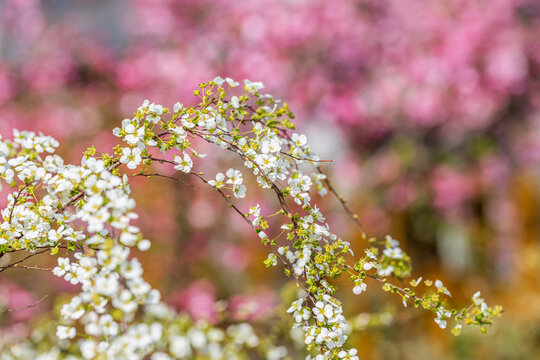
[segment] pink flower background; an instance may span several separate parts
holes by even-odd
[[[219,75],[265,82],[267,91],[287,101],[296,115],[298,131],[306,133],[322,156],[336,161],[325,168],[359,214],[370,234],[400,238],[416,263],[415,271],[445,280],[462,303],[477,288],[507,308],[506,320],[475,347],[467,340],[443,339],[433,322],[404,321],[357,337],[371,359],[403,358],[384,347],[385,341],[410,346],[416,340],[427,358],[507,358],[534,358],[540,351],[533,334],[539,331],[540,310],[539,304],[540,243],[540,177],[540,4],[533,0],[422,1],[418,0],[250,0],[161,0],[105,1],[5,0],[0,3],[0,133],[7,138],[12,128],[45,132],[61,140],[63,156],[78,162],[81,151],[92,144],[106,152],[115,142],[109,131],[146,99],[170,106],[176,102],[193,103],[192,91],[197,84]],[[161,290],[170,303],[196,317],[215,318],[215,300],[226,299],[235,318],[262,321],[275,313],[283,278],[279,272],[263,269],[264,251],[241,222],[218,206],[211,193],[180,184],[136,182],[133,190],[145,191],[136,198],[143,228],[154,243],[152,252],[144,257],[146,277]],[[50,275],[12,273],[2,277],[0,293],[9,302],[33,302],[43,293],[70,292]],[[363,242],[335,203],[328,199],[320,202],[328,211],[332,226],[361,251]],[[350,312],[397,310],[398,302],[386,301],[388,308],[377,306],[378,294],[359,300],[350,296]],[[18,326],[48,307],[45,302],[38,308],[0,318],[4,323]],[[50,284],[23,285],[37,275]]]

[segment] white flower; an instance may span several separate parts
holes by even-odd
[[[103,160],[99,160],[93,157],[92,157],[88,159],[85,159],[85,164],[93,173],[98,174],[105,170],[105,165]]]
[[[193,166],[193,162],[189,155],[185,153],[183,158],[179,156],[175,156],[174,161],[174,162],[178,164],[179,165],[174,166],[174,169],[180,171],[184,171],[182,172],[188,173],[190,172]]]
[[[141,163],[142,159],[140,153],[141,155],[141,150],[138,148],[131,148],[125,147],[122,152],[123,154],[121,158],[120,157],[120,161],[123,165],[127,163],[127,167],[130,169],[134,169]]]
[[[86,359],[94,359],[98,350],[98,344],[92,340],[86,340],[82,342],[81,341],[80,348],[82,356]]]
[[[262,217],[260,213],[261,209],[259,204],[255,205],[257,206],[251,207],[250,208],[248,214],[253,215],[254,219],[252,221],[253,225],[258,227],[262,219]]]
[[[280,360],[284,358],[287,354],[287,349],[283,346],[279,346],[277,347],[273,347],[266,351],[266,359],[269,360]]]
[[[141,141],[144,137],[145,133],[145,127],[143,126],[132,133],[128,133],[124,138],[127,143],[133,146],[138,146],[143,145]]]
[[[184,127],[181,126],[177,126],[171,129],[173,133],[175,133],[177,136],[177,143],[181,143],[185,140],[187,136],[187,132],[185,131]]]
[[[319,301],[318,301],[313,309],[313,312],[319,322],[325,322],[325,318],[330,319],[334,316],[334,311],[333,307],[329,304],[324,304],[323,302]]]
[[[120,265],[120,272],[122,276],[128,279],[133,279],[137,278],[141,276],[143,272],[142,269],[140,262],[135,258],[128,262],[122,262]]]
[[[447,324],[447,318],[451,317],[451,312],[443,308],[439,308],[436,310],[437,316],[434,320],[439,326],[442,329],[446,328]]]
[[[95,291],[100,294],[111,296],[118,292],[119,286],[118,277],[116,273],[111,273],[107,276],[101,276],[96,279],[95,287]]]
[[[142,240],[137,243],[137,248],[141,251],[145,251],[149,249],[151,245],[151,242],[149,240],[145,239]]]
[[[53,229],[49,230],[48,235],[48,240],[55,244],[56,243],[62,238],[62,234],[64,230],[63,226],[55,230],[56,229]]]
[[[361,282],[359,283],[358,283],[354,286],[353,291],[354,294],[358,295],[365,291],[367,287],[367,285],[365,283]]]
[[[172,355],[178,358],[185,358],[191,356],[191,349],[189,341],[187,337],[183,336],[174,335],[169,338],[169,350]]]
[[[59,277],[61,277],[65,275],[70,269],[70,262],[69,258],[59,258],[58,261],[58,266],[53,269],[53,274]]]
[[[158,352],[153,354],[152,353],[151,360],[171,360],[172,358],[167,354],[163,352]]]
[[[214,180],[209,180],[208,183],[209,184],[217,189],[224,187],[224,181],[225,177],[223,173],[220,173],[216,174],[216,179]]]
[[[306,136],[302,134],[300,135],[296,133],[294,133],[291,138],[292,141],[296,147],[301,147],[307,144],[307,140]]]
[[[244,79],[245,89],[248,91],[252,93],[254,93],[263,88],[264,88],[264,86],[262,82],[252,82],[246,79],[245,81]]]
[[[136,278],[136,279],[128,281],[128,285],[133,294],[137,296],[142,296],[148,293],[151,289],[150,285],[145,281],[141,278]]]
[[[237,82],[232,79],[228,77],[225,80],[228,84],[230,87],[235,87],[239,86],[239,82]]]
[[[399,241],[398,241],[394,239],[389,235],[386,235],[385,238],[386,242],[386,246],[394,248],[399,246]]]
[[[276,153],[280,151],[281,149],[281,144],[280,140],[276,135],[275,137],[269,138],[264,138],[261,144],[261,151],[266,154],[269,153]]]
[[[391,275],[394,271],[395,270],[393,266],[389,265],[385,267],[380,269],[378,272],[378,275],[385,277]]]
[[[244,185],[234,185],[233,188],[233,193],[236,198],[241,199],[239,198],[244,198],[246,193],[246,186]]]
[[[130,122],[131,123],[126,124],[125,128],[124,126],[124,131],[128,134],[133,134],[136,130],[135,126]]]
[[[357,351],[356,349],[352,349],[348,351],[348,352],[343,350],[338,353],[338,357],[341,359],[348,360],[357,360],[359,359],[357,355],[356,357]]]
[[[435,281],[435,285],[437,289],[442,291],[445,294],[451,296],[450,292],[445,288],[442,282],[443,281],[437,280]]]
[[[163,115],[163,109],[162,105],[156,105],[154,103],[150,104],[148,108],[149,112],[149,115],[147,115],[146,120],[151,121],[149,122],[157,123],[161,118],[162,113]]]
[[[127,290],[124,290],[120,292],[119,296],[113,298],[112,302],[113,306],[121,310],[126,313],[131,313],[137,309],[137,302],[131,292]]]
[[[118,334],[118,330],[119,328],[117,323],[115,322],[110,314],[105,314],[100,318],[99,323],[99,327],[103,334],[107,336],[113,336]]]
[[[183,105],[179,102],[178,102],[174,104],[173,111],[176,113],[183,109]]]
[[[386,257],[394,259],[402,259],[403,257],[403,253],[401,249],[399,248],[387,248],[383,250],[383,253]]]
[[[60,325],[57,327],[56,336],[61,340],[66,339],[70,339],[74,338],[76,334],[76,329],[73,327]]]
[[[200,330],[193,328],[189,330],[188,335],[190,341],[193,347],[199,349],[203,348],[206,344],[207,340],[205,334]]]
[[[219,86],[220,86],[225,82],[224,79],[223,80],[220,76],[216,76],[218,77],[215,77],[212,81]]]
[[[227,181],[228,184],[238,185],[242,184],[243,181],[243,177],[241,172],[232,168],[231,168],[227,170],[226,175],[226,176],[230,178]]]
[[[375,264],[371,262],[368,262],[363,265],[363,269],[366,271],[368,271],[377,266]]]
[[[71,302],[64,305],[61,309],[61,315],[65,318],[76,320],[80,318],[84,315],[85,311],[81,298],[78,296],[74,296],[76,297],[72,298]]]
[[[235,109],[238,109],[240,105],[239,100],[240,99],[236,96],[233,96],[230,101],[231,106]]]
[[[447,325],[447,321],[440,318],[435,318],[434,321],[438,324],[441,329],[445,329]]]

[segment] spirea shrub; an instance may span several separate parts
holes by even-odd
[[[144,252],[152,245],[137,226],[137,217],[129,183],[130,177],[176,177],[156,172],[155,163],[169,165],[180,176],[196,177],[202,186],[210,186],[253,231],[254,235],[269,252],[264,264],[268,267],[278,266],[301,289],[287,311],[293,319],[296,330],[301,332],[309,359],[358,359],[362,353],[346,344],[351,330],[336,291],[335,279],[343,276],[351,280],[350,291],[359,296],[377,286],[402,300],[404,306],[420,307],[433,313],[435,322],[443,329],[448,328],[457,336],[464,325],[478,326],[482,332],[503,312],[499,306],[489,307],[476,292],[470,305],[459,311],[448,306],[450,292],[440,280],[407,279],[411,276],[411,260],[394,238],[375,239],[367,236],[357,216],[353,214],[319,166],[322,161],[312,150],[306,136],[295,132],[293,116],[287,104],[263,92],[263,83],[246,81],[242,92],[237,81],[219,78],[201,84],[193,93],[201,99],[195,107],[175,103],[172,109],[146,101],[113,132],[120,142],[109,154],[92,147],[85,152],[80,165],[67,164],[54,151],[60,145],[51,137],[26,131],[14,131],[13,138],[0,141],[0,175],[13,190],[3,211],[0,238],[0,258],[15,252],[26,252],[25,260],[43,252],[59,258],[52,275],[79,286],[81,291],[61,306],[59,323],[54,334],[42,334],[16,344],[4,344],[1,359],[26,359],[34,357],[65,359],[233,359],[254,358],[283,359],[287,354],[286,348],[272,343],[249,324],[227,321],[213,326],[176,312],[160,300],[160,292],[144,281],[142,264],[129,253],[135,247]],[[344,216],[350,216],[357,225],[368,245],[361,254],[354,254],[349,243],[331,230],[323,212],[313,201],[314,194],[335,196],[342,205]],[[213,143],[216,152],[228,151],[243,160],[243,169],[230,168],[208,175],[198,169],[207,155],[196,149],[201,142]],[[259,187],[275,196],[276,209],[268,209],[249,201],[250,191],[243,179],[252,175]],[[52,337],[54,346],[45,348],[39,342],[44,336]],[[26,265],[18,261],[2,265],[0,271]],[[277,221],[282,225],[278,231],[269,231],[269,226]]]

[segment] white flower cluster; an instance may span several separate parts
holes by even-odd
[[[322,182],[327,178],[323,174],[317,173],[310,175],[304,174],[298,165],[304,162],[318,163],[319,159],[310,149],[305,135],[294,133],[290,137],[284,136],[276,129],[266,125],[277,112],[277,101],[269,95],[258,93],[264,85],[246,81],[245,86],[247,91],[260,101],[268,103],[259,107],[264,115],[256,121],[245,122],[242,110],[243,100],[237,97],[212,107],[207,107],[204,113],[195,113],[190,116],[184,112],[178,113],[186,132],[193,132],[204,139],[221,147],[238,153],[244,160],[244,164],[256,177],[257,183],[264,189],[271,189],[292,199],[306,211],[305,215],[283,224],[282,229],[288,232],[295,233],[302,228],[302,235],[294,234],[296,242],[294,248],[287,245],[279,247],[276,253],[270,253],[266,261],[267,266],[277,265],[277,254],[284,256],[290,265],[293,274],[296,278],[304,277],[309,284],[325,284],[315,292],[321,298],[313,305],[314,317],[310,317],[309,307],[300,307],[292,312],[297,323],[302,325],[307,334],[312,334],[306,337],[306,344],[330,356],[329,350],[341,348],[347,338],[346,331],[348,327],[338,300],[332,297],[333,290],[324,279],[332,276],[335,270],[325,261],[314,262],[316,256],[334,256],[338,253],[349,250],[349,244],[344,241],[337,242],[337,236],[329,231],[329,227],[317,206],[313,205],[310,193],[315,185],[320,195],[324,195],[328,192]],[[242,183],[242,176],[239,170],[229,169],[225,174],[219,173],[207,183],[219,190],[226,188],[226,184],[232,184],[234,196],[242,198],[246,189],[237,190]],[[269,240],[263,225],[263,218],[258,205],[249,209],[252,225],[256,227],[260,238],[265,242]],[[252,136],[237,136],[235,124],[222,120],[233,116],[244,124],[243,132]],[[354,292],[359,293],[365,289],[365,284],[358,284]],[[221,85],[225,82],[218,79],[216,85]],[[339,244],[327,247],[323,244]],[[316,305],[324,304],[322,310]],[[191,124],[188,131],[186,124]]]
[[[280,244],[265,231],[268,223],[258,204],[250,208],[244,218],[258,234],[263,244],[271,249],[266,265],[272,266],[281,261],[304,292],[289,308],[297,327],[304,331],[307,348],[318,353],[314,359],[358,359],[356,349],[343,350],[350,328],[345,318],[340,301],[334,296],[336,289],[329,281],[354,269],[353,293],[360,294],[367,290],[363,279],[368,276],[384,283],[383,289],[400,292],[405,303],[416,296],[381,279],[390,275],[401,277],[409,271],[408,257],[399,246],[398,242],[387,235],[381,256],[376,248],[366,249],[366,256],[353,267],[346,265],[344,255],[352,253],[349,243],[338,238],[312,199],[314,189],[323,197],[328,191],[326,176],[316,167],[317,172],[310,175],[304,172],[306,163],[317,164],[320,160],[310,149],[305,135],[286,132],[293,127],[287,105],[267,94],[259,94],[264,84],[245,80],[243,95],[226,98],[224,84],[231,88],[239,85],[235,80],[218,78],[199,87],[204,91],[201,105],[186,108],[178,102],[174,105],[170,120],[163,119],[171,110],[145,100],[132,119],[124,119],[121,126],[112,132],[126,143],[126,147],[116,147],[114,154],[95,157],[95,149],[88,149],[80,166],[65,165],[63,159],[53,153],[58,144],[54,139],[29,132],[14,132],[14,140],[0,141],[0,177],[17,189],[8,196],[8,205],[1,213],[0,250],[7,252],[23,249],[33,253],[40,248],[66,251],[66,256],[59,258],[53,273],[71,283],[80,285],[82,290],[61,308],[63,323],[57,327],[56,335],[63,340],[81,338],[79,347],[82,358],[125,359],[149,358],[153,360],[195,358],[197,354],[213,359],[231,359],[239,348],[255,348],[261,343],[249,324],[232,324],[225,330],[195,324],[185,327],[176,324],[182,318],[160,302],[160,293],[144,280],[142,266],[135,258],[130,258],[130,248],[135,246],[144,252],[151,244],[131,222],[137,218],[126,174],[120,177],[122,164],[149,177],[145,170],[154,161],[171,164],[178,172],[198,177],[218,191],[239,214],[245,214],[230,201],[230,190],[237,200],[246,197],[243,172],[232,167],[207,181],[201,172],[194,172],[192,157],[204,158],[192,145],[193,139],[209,142],[238,155],[259,186],[274,193],[280,206],[278,213],[287,218],[281,227],[288,243]],[[444,328],[451,313],[443,307],[425,305],[437,314],[436,322]],[[284,347],[266,347],[263,351],[270,360],[285,357]],[[492,311],[477,294],[472,298],[484,318],[490,318]],[[174,151],[174,160],[157,158],[150,153],[154,149],[163,152]],[[434,283],[440,293],[450,295],[441,281]],[[288,199],[302,211],[293,213],[289,208]],[[78,335],[76,329],[83,329],[84,333]]]
[[[107,359],[136,359],[147,358],[153,360],[164,360],[197,358],[212,360],[247,359],[249,354],[258,353],[270,360],[282,360],[287,354],[287,349],[282,346],[276,346],[269,340],[262,341],[256,334],[252,326],[246,323],[232,324],[222,329],[200,321],[193,323],[185,316],[177,313],[162,303],[147,307],[144,321],[125,330],[111,315],[106,314],[97,319],[96,317],[86,320],[85,332],[93,337],[102,337],[103,341],[97,342],[90,339],[82,340],[78,345],[79,355],[69,355],[65,342],[56,342],[48,352],[43,341],[47,335],[38,329],[31,336],[40,344],[36,347],[29,341],[11,345],[0,354],[1,360],[24,360],[35,357],[40,360],[53,359],[63,359],[67,360],[100,358]],[[76,327],[58,326],[56,335],[61,339],[68,340],[76,336]],[[35,348],[40,349],[38,353]]]
[[[475,293],[472,298],[474,304],[478,306],[482,314],[482,315],[487,316],[489,315],[488,310],[489,307],[488,306],[482,297],[481,299],[480,297],[480,293],[479,291]]]
[[[79,344],[81,357],[88,359],[103,357],[109,359],[139,359],[151,353],[153,359],[170,359],[189,356],[194,351],[204,354],[210,354],[212,359],[228,359],[242,346],[253,347],[260,343],[249,324],[231,325],[225,334],[217,328],[206,333],[192,329],[185,335],[171,335],[158,352],[156,345],[163,341],[162,322],[141,323],[136,320],[137,312],[141,309],[154,314],[166,306],[159,302],[159,292],[142,279],[143,270],[139,261],[129,257],[131,245],[145,251],[149,246],[149,241],[142,238],[138,228],[129,223],[137,218],[126,177],[121,178],[112,174],[101,159],[84,158],[81,166],[66,165],[58,155],[49,155],[43,160],[37,151],[52,151],[57,144],[52,138],[39,136],[29,132],[15,132],[15,140],[0,142],[2,178],[11,183],[16,177],[23,182],[21,189],[10,194],[7,207],[2,210],[2,234],[0,244],[16,250],[22,248],[32,252],[37,248],[70,246],[74,249],[84,245],[90,247],[90,252],[75,252],[73,257],[60,257],[53,273],[71,283],[81,285],[81,292],[62,307],[61,314],[65,324],[57,326],[56,335],[59,339],[73,339],[77,336],[76,322],[80,321],[88,338]],[[245,190],[239,170],[229,169],[227,182],[239,188],[239,197]],[[39,184],[48,192],[39,200],[34,198],[28,190]],[[138,162],[138,158],[125,159],[126,147],[118,163]],[[173,319],[177,316],[168,309],[160,311]],[[78,221],[86,222],[86,230],[75,226]],[[22,154],[32,148],[33,160]],[[115,240],[111,236],[113,228],[119,234]],[[161,108],[155,108],[152,116],[158,116]],[[279,360],[279,351],[271,356]],[[131,150],[140,155],[137,146]],[[130,124],[126,124],[127,131],[131,134]],[[7,359],[19,357],[12,353]]]
[[[389,259],[400,260],[404,258],[404,254],[403,250],[399,246],[399,241],[395,240],[391,236],[387,235],[385,238],[385,247],[383,251],[384,256]],[[381,276],[388,276],[394,273],[395,269],[394,265],[388,264],[384,264],[386,265],[380,267],[378,274]]]
[[[228,184],[232,185],[233,194],[237,199],[244,198],[246,193],[246,186],[242,184],[243,182],[243,177],[241,172],[232,168],[227,170],[226,174],[220,173],[216,174],[215,180],[209,180],[208,183],[216,189],[220,189],[224,187]],[[225,180],[225,176],[227,176],[228,180]]]

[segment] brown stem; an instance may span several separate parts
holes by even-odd
[[[0,309],[0,312],[10,312],[18,310],[21,310],[36,306],[47,298],[48,298],[48,295],[44,295],[41,299],[38,300],[33,303],[26,306],[11,308]]]
[[[0,272],[2,272],[6,270],[11,268],[15,268],[17,264],[21,263],[28,259],[32,257],[43,253],[49,250],[48,248],[46,249],[44,249],[35,253],[32,253],[28,255],[22,259],[8,265],[4,267],[0,267]]]

